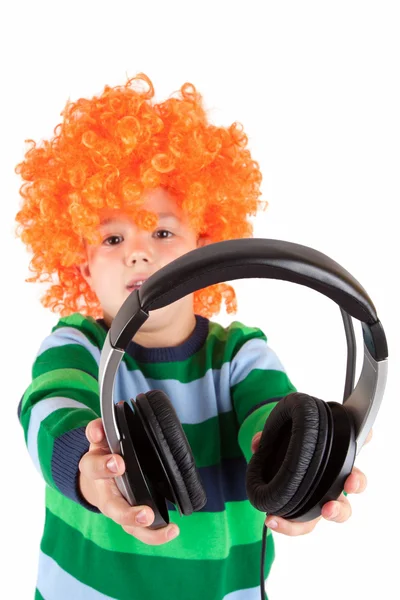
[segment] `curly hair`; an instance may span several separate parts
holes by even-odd
[[[78,265],[85,261],[85,243],[99,243],[100,211],[107,209],[125,210],[139,226],[149,229],[157,223],[156,216],[141,208],[144,190],[163,187],[173,194],[178,204],[189,218],[189,223],[196,233],[209,236],[212,242],[253,236],[253,227],[247,218],[268,204],[259,200],[261,175],[258,163],[253,160],[247,146],[248,138],[237,121],[228,127],[217,127],[209,122],[200,95],[192,84],[185,83],[177,94],[160,103],[151,102],[155,92],[151,80],[142,72],[122,86],[105,87],[103,93],[90,99],[82,98],[75,102],[68,101],[52,138],[38,145],[32,140],[25,140],[30,146],[15,170],[24,181],[20,188],[23,203],[16,215],[16,233],[32,255],[29,270],[35,274],[24,281],[52,283],[41,299],[42,304],[63,316],[77,312],[97,318],[103,315],[99,301],[80,273]],[[236,295],[232,287],[225,284],[217,284],[194,293],[194,312],[209,317],[218,313],[224,299],[227,312],[237,312]]]

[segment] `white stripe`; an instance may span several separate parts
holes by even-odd
[[[28,451],[34,463],[37,470],[41,473],[41,470],[38,453],[38,435],[41,423],[47,417],[53,412],[61,408],[82,408],[87,409],[88,407],[82,403],[71,399],[60,397],[51,397],[53,398],[44,399],[33,406],[30,417],[27,438],[27,445]]]
[[[116,600],[111,597],[98,592],[91,587],[82,583],[64,570],[50,557],[42,552],[40,552],[39,559],[39,567],[36,587],[45,600]]]

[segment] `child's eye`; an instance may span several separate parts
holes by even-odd
[[[174,234],[168,230],[164,230],[160,229],[162,230],[156,230],[158,231],[154,232],[154,235],[160,239],[167,239],[173,236]]]
[[[104,246],[105,245],[109,245],[111,246],[119,244],[123,239],[123,237],[119,235],[112,235],[108,237],[103,241]]]

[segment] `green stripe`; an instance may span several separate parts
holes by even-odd
[[[226,348],[225,344],[212,337],[194,354],[185,360],[180,361],[158,362],[154,363],[137,361],[127,353],[124,354],[123,359],[129,371],[139,370],[147,379],[160,380],[176,380],[182,383],[188,383],[203,378],[207,371],[211,369],[217,370],[222,368],[222,365],[230,360],[230,356],[226,354]]]
[[[180,533],[177,539],[167,544],[156,546],[146,545],[132,537],[113,521],[101,514],[88,511],[83,507],[50,488],[46,488],[46,507],[55,515],[71,527],[78,528],[86,538],[105,550],[122,552],[130,554],[140,553],[144,555],[189,559],[205,559],[218,560],[226,558],[229,549],[221,546],[221,532],[225,531],[234,545],[251,544],[261,540],[262,531],[265,514],[258,511],[248,501],[226,502],[226,512],[195,512],[187,517],[181,517],[177,511],[169,511],[170,521],[177,524],[180,529]]]
[[[39,355],[34,364],[32,370],[32,378],[34,379],[47,372],[65,368],[78,369],[88,373],[97,380],[98,378],[98,364],[89,351],[83,346],[77,343],[73,343],[60,346],[55,346],[50,348]]]
[[[296,391],[285,372],[274,370],[269,370],[253,369],[245,379],[231,387],[231,393],[235,410],[240,424],[241,424],[249,411],[259,402],[274,398],[279,398]]]
[[[277,404],[277,402],[272,402],[258,408],[246,418],[239,431],[238,440],[243,453],[246,459],[247,463],[250,461],[252,455],[251,446],[252,440],[256,433],[263,431],[264,425],[266,421],[273,409]]]
[[[211,466],[220,463],[221,459],[237,458],[243,456],[237,440],[239,430],[235,414],[232,410],[197,424],[181,424],[196,460],[197,467]]]
[[[261,542],[232,547],[228,558],[220,560],[192,560],[188,558],[174,558],[143,555],[135,555],[102,549],[83,537],[78,531],[70,527],[47,510],[46,515],[46,528],[41,545],[42,551],[53,558],[62,568],[83,583],[119,600],[143,600],[148,594],[151,584],[151,598],[184,598],[189,589],[191,600],[204,600],[204,598],[220,598],[236,590],[250,588],[259,585],[259,570],[261,550]],[[265,573],[267,577],[274,557],[273,537],[269,535],[266,550]],[[189,553],[192,547],[200,551],[204,543],[192,538],[186,549]],[[159,549],[163,546],[151,546],[140,544],[140,553],[149,548]],[[206,545],[212,543],[212,529],[208,529]],[[164,546],[173,545],[176,539]]]
[[[35,595],[34,600],[45,600],[41,594],[40,594],[39,590],[36,589],[35,591]]]
[[[157,380],[172,379],[185,383],[189,383],[197,379],[202,379],[209,369],[218,370],[225,364],[231,362],[243,345],[252,339],[258,338],[266,341],[265,335],[260,331],[239,326],[229,328],[225,331],[219,326],[213,327],[207,338],[206,342],[197,353],[182,361],[155,363],[139,363],[126,353],[123,359],[126,363],[128,370],[140,370],[146,378]],[[246,335],[242,334],[244,329]]]
[[[54,397],[63,397],[75,400],[87,406],[89,410],[93,413],[90,420],[100,417],[100,406],[98,393],[94,393],[88,390],[56,388],[58,389],[40,398],[40,401]],[[27,438],[31,413],[35,405],[33,405],[21,413],[20,421],[24,431],[25,441],[27,441]],[[70,409],[70,411],[79,410],[84,410],[82,409]],[[56,410],[63,410],[61,407]]]
[[[237,337],[237,338],[245,336],[246,337],[255,337],[253,336],[261,337],[266,340],[267,339],[264,333],[257,327],[250,327],[246,325],[239,321],[233,321],[225,328],[220,324],[216,322],[210,321],[209,324],[209,333],[217,337],[222,340],[225,340],[227,337],[227,332],[229,332],[229,335]]]
[[[102,348],[107,334],[103,328],[93,317],[81,315],[80,313],[74,313],[74,314],[64,317],[52,328],[52,332],[63,327],[74,327],[83,333],[89,340],[92,344],[99,348]]]
[[[25,411],[32,405],[57,389],[57,395],[69,397],[69,390],[88,390],[99,396],[99,385],[97,380],[90,375],[79,370],[65,368],[67,369],[59,369],[45,373],[35,378],[25,392],[22,401],[22,410]]]

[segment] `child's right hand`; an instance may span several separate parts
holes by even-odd
[[[125,531],[139,540],[150,545],[160,545],[172,540],[179,532],[177,525],[173,524],[158,530],[151,530],[146,527],[154,521],[154,513],[149,506],[131,506],[121,494],[113,478],[124,473],[125,467],[123,458],[116,454],[110,454],[101,418],[91,421],[86,428],[86,436],[90,444],[89,450],[81,459],[79,465],[79,480],[80,490],[86,501],[99,509],[103,514],[122,526]],[[142,516],[146,517],[144,521],[139,520]],[[113,468],[114,460],[115,471]]]

